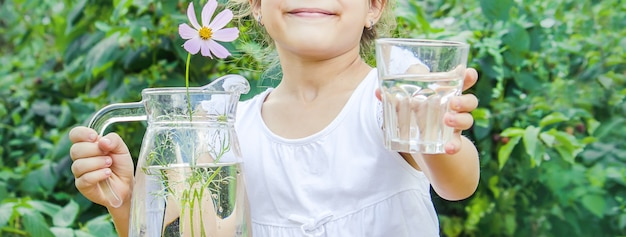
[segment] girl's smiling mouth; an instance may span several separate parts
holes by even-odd
[[[289,11],[288,14],[291,15],[303,17],[317,17],[332,16],[336,15],[334,13],[326,10],[315,8],[300,8]]]

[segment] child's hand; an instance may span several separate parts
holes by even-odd
[[[452,140],[445,145],[445,152],[448,154],[455,154],[461,149],[461,134],[463,130],[467,130],[472,126],[474,121],[471,112],[478,107],[478,100],[476,96],[472,94],[465,94],[452,98],[450,101],[450,109],[457,113],[447,113],[444,117],[444,122],[446,125],[454,128],[454,135]],[[465,73],[463,88],[464,91],[472,87],[477,82],[478,74],[474,68],[468,68]]]
[[[445,145],[445,152],[448,154],[455,154],[461,149],[461,132],[468,129],[472,126],[474,121],[470,112],[477,108],[478,100],[476,96],[472,94],[465,94],[452,98],[450,101],[450,108],[457,113],[447,113],[444,117],[444,123],[448,126],[454,128],[454,135],[452,140]],[[463,87],[463,91],[464,91],[474,86],[478,78],[478,72],[473,68],[466,69]],[[380,89],[377,89],[375,94],[378,99],[381,100],[381,93]]]
[[[75,177],[75,185],[80,192],[87,198],[93,202],[110,208],[109,201],[99,188],[98,183],[110,178],[109,182],[117,195],[125,202],[130,201],[133,178],[133,162],[127,147],[121,138],[116,134],[112,133],[99,138],[97,132],[92,129],[85,127],[77,127],[70,130],[69,137],[73,144],[70,150],[70,155],[73,161],[71,169]]]

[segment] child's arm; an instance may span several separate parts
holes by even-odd
[[[447,114],[444,119],[446,125],[455,128],[454,139],[445,145],[446,154],[413,154],[413,157],[420,168],[429,178],[433,188],[440,197],[450,200],[459,200],[464,199],[472,195],[478,186],[480,168],[479,166],[478,151],[472,142],[461,134],[462,131],[470,128],[474,121],[470,112],[477,108],[478,102],[477,97],[471,94],[467,94],[453,98],[450,103],[451,109],[458,113]],[[464,83],[464,90],[471,87],[476,83],[478,76],[476,71],[472,68],[466,70],[466,75]]]
[[[471,141],[465,137],[461,137],[461,148],[456,154],[411,154],[421,169],[429,179],[433,188],[438,195],[443,198],[449,200],[459,200],[464,199],[472,195],[475,191],[478,185],[480,168],[478,158],[478,153],[475,147]]]
[[[113,133],[101,137],[92,129],[85,127],[77,127],[70,130],[69,137],[73,144],[70,150],[70,155],[73,161],[71,170],[75,177],[75,185],[80,192],[88,199],[95,203],[105,206],[112,216],[119,236],[128,236],[128,229],[130,209],[130,199],[132,187],[134,168],[133,162],[127,147],[119,136]],[[110,206],[109,202],[100,190],[98,183],[109,179],[110,184],[115,190],[116,194],[122,198],[123,202],[122,206],[115,208]]]

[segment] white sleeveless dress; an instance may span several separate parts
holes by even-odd
[[[244,177],[249,198],[252,224],[253,237],[288,237],[311,236],[346,237],[402,237],[439,236],[438,219],[430,195],[430,183],[423,173],[414,169],[397,153],[384,149],[380,118],[382,113],[381,104],[373,94],[378,85],[377,73],[374,68],[360,84],[340,113],[327,127],[315,134],[301,139],[286,139],[271,132],[264,123],[260,113],[263,101],[272,89],[266,91],[238,105],[236,126],[243,158]]]

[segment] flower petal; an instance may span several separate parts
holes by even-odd
[[[233,16],[233,14],[231,10],[225,9],[225,10],[219,13],[208,26],[210,28],[214,30],[222,29],[227,24],[232,20]]]
[[[189,6],[188,4],[187,14],[190,24],[197,30],[199,30],[201,27],[198,23],[193,5],[193,2],[190,2]]]
[[[187,51],[192,54],[197,54],[201,47],[203,43],[203,39],[202,41],[199,37],[195,37],[191,39],[186,41],[183,45],[183,46],[185,49]]]
[[[179,25],[179,35],[184,39],[190,39],[199,35],[198,31],[190,27],[188,24],[183,23]]]
[[[230,53],[225,47],[218,43],[212,40],[209,40],[208,43],[210,49],[213,54],[217,57],[221,59],[225,58],[231,55]]]
[[[218,41],[225,42],[229,42],[233,41],[238,38],[239,34],[239,32],[238,28],[234,27],[230,28],[227,28],[218,30],[213,32],[212,39]]]
[[[204,26],[208,26],[210,25],[210,21],[216,9],[218,4],[216,0],[209,0],[204,6],[202,10],[201,16],[202,18],[202,25]]]
[[[210,40],[203,40],[199,43],[201,43],[201,52],[202,56],[204,56],[208,57],[212,59],[214,57],[211,55],[211,51],[210,47],[211,47],[209,43]]]

